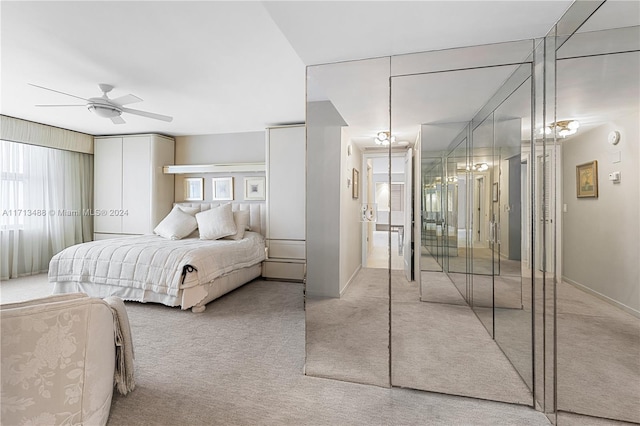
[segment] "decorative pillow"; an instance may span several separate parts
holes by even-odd
[[[207,240],[215,240],[226,236],[235,234],[237,230],[232,210],[231,204],[227,204],[195,214],[196,219],[200,234],[200,239]]]
[[[176,206],[186,213],[190,214],[195,217],[195,215],[201,211],[200,207],[193,207],[178,205],[176,205]]]
[[[192,207],[180,205],[175,205],[178,207],[183,211],[190,214],[194,216],[201,211],[200,207]],[[196,228],[193,232],[189,234],[186,238],[199,238],[199,230]]]
[[[241,210],[237,211],[234,211],[233,214],[237,232],[235,234],[224,237],[226,239],[239,240],[244,237],[245,232],[248,228],[250,220],[250,214],[249,210]]]
[[[197,229],[197,222],[194,216],[185,212],[178,206],[174,206],[170,213],[160,222],[154,230],[154,233],[164,238],[175,240],[183,238],[190,234]]]

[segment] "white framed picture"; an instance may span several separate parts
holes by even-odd
[[[212,178],[212,184],[213,200],[233,200],[234,196],[233,177],[224,177],[222,178]]]
[[[184,201],[202,201],[204,198],[204,193],[203,189],[204,183],[204,178],[184,178]]]
[[[244,177],[244,200],[265,200],[265,184],[266,180],[265,177]]]

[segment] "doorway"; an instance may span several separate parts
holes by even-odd
[[[407,209],[411,207],[411,198],[407,199],[407,179],[411,179],[410,173],[406,169],[406,151],[399,151],[391,154],[391,162],[388,153],[367,153],[363,155],[363,169],[367,171],[367,177],[363,181],[363,192],[366,196],[362,203],[374,204],[376,212],[376,223],[368,222],[363,223],[363,239],[362,243],[363,251],[362,262],[364,268],[390,268],[394,270],[405,270],[405,256],[411,254],[406,252],[406,238],[411,236],[406,231],[406,217]]]

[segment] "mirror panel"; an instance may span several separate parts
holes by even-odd
[[[421,224],[421,271],[442,272],[444,260],[444,248],[442,236],[442,223],[444,219],[443,197],[442,193],[444,189],[442,184],[444,173],[443,162],[442,157],[428,157],[423,154],[421,164],[422,175]]]
[[[307,272],[305,298],[306,328],[306,356],[305,373],[309,375],[389,387],[389,250],[388,241],[389,197],[375,191],[389,185],[389,170],[388,149],[379,150],[373,155],[367,154],[378,132],[389,130],[389,57],[307,67],[307,155],[314,160],[307,162],[308,195],[307,202]]]
[[[518,166],[522,131],[521,121],[511,125],[494,123],[494,110],[518,87],[509,76],[518,70],[518,65],[471,69],[391,77],[391,132],[401,134],[406,127],[420,129],[421,163],[421,247],[429,256],[422,256],[420,297],[400,288],[412,288],[405,273],[392,270],[391,337],[392,385],[522,404],[532,404],[530,385],[520,377],[532,373],[518,371],[493,338],[493,299],[494,275],[501,273],[500,244],[497,236],[490,242],[489,224],[497,221],[498,199],[494,200],[493,183],[499,183],[502,158],[517,157]],[[518,267],[509,265],[517,274],[501,291],[506,300],[517,300],[517,310],[522,311],[522,292]],[[530,343],[528,354],[519,347],[511,353],[531,362]],[[503,341],[509,342],[512,335],[505,331],[509,324],[505,320]],[[504,141],[497,141],[496,128],[501,130]],[[530,132],[531,102],[529,102],[529,123],[525,126]],[[475,181],[482,181],[484,188],[476,189]],[[529,57],[532,44],[529,40],[527,54],[522,57]],[[473,217],[480,206],[483,216]],[[474,234],[480,227],[484,228],[480,237]],[[530,327],[525,333],[531,340],[532,332]]]
[[[470,197],[470,185],[471,180],[469,150],[469,125],[467,124],[461,134],[462,139],[447,156],[447,180],[453,179],[448,188],[452,190],[447,196],[455,206],[450,217],[451,226],[456,224],[456,231],[455,238],[449,239],[448,266],[449,277],[459,292],[466,304],[470,301],[471,281],[468,271],[470,271],[472,236],[472,218],[469,201]]]
[[[493,323],[493,283],[494,265],[492,248],[494,236],[493,205],[491,197],[494,169],[493,153],[494,131],[493,114],[491,114],[472,130],[472,144],[470,160],[471,168],[469,187],[471,195],[471,240],[472,305],[475,312],[486,328],[490,335],[494,336]]]
[[[539,207],[541,188],[539,190],[537,168],[536,151],[541,143],[539,139],[544,137],[544,124],[545,99],[545,54],[549,53],[547,47],[547,40],[555,35],[549,35],[537,43],[534,52],[534,133],[534,137],[529,146],[523,147],[523,166],[526,171],[525,221],[524,226],[527,231],[524,236],[531,242],[527,245],[526,258],[526,265],[523,278],[531,281],[533,306],[534,336],[534,400],[537,408],[545,413],[545,379],[553,381],[553,375],[545,362],[545,310],[548,300],[544,296],[542,279],[536,268],[539,268],[541,239],[539,239]],[[549,406],[547,414],[555,410]],[[555,57],[555,49],[551,52]]]
[[[562,179],[562,211],[558,225],[561,248],[557,260],[559,265],[557,291],[557,390],[558,424],[574,422],[593,423],[597,420],[583,417],[576,419],[578,415],[640,423],[640,304],[639,258],[640,218],[639,131],[640,101],[640,4],[636,2],[606,2],[558,49],[557,74],[557,120],[575,120],[581,123],[575,134],[557,138],[562,152],[557,171]],[[588,182],[588,175],[577,173],[577,166],[597,160],[597,173],[593,182]],[[598,197],[578,198],[578,190],[588,188],[589,184],[598,184]],[[607,141],[611,132],[618,132],[620,139],[615,145]],[[609,173],[620,172],[620,182],[609,181]]]
[[[307,120],[309,167],[308,194],[322,194],[308,201],[306,313],[307,317],[307,374],[386,386],[392,385],[531,405],[559,423],[581,415],[640,423],[640,354],[639,211],[638,97],[640,90],[640,4],[626,2],[577,2],[545,39],[516,43],[527,48],[513,54],[510,65],[526,59],[532,63],[500,68],[496,45],[308,67]],[[578,198],[577,165],[598,160],[598,197]],[[366,149],[366,144],[381,130],[408,144],[399,149]],[[577,132],[564,137],[549,126],[572,118],[581,122]],[[472,52],[484,52],[488,67],[476,69]],[[352,190],[354,168],[361,172],[357,197]],[[617,146],[605,142],[614,129],[621,135]],[[609,182],[607,174],[621,171],[621,183]],[[420,210],[411,217],[411,195]],[[421,233],[408,236],[412,220]],[[419,267],[411,267],[414,250]],[[487,170],[471,169],[486,162]],[[412,157],[405,148],[417,148]]]
[[[522,257],[526,250],[526,241],[523,229],[526,222],[523,207],[523,200],[526,195],[526,171],[523,165],[522,146],[530,146],[532,125],[531,102],[532,84],[530,76],[524,81],[494,112],[495,136],[495,160],[499,165],[499,169],[494,176],[492,199],[497,226],[496,237],[498,249],[494,253],[494,293],[494,325],[496,341],[507,356],[529,388],[533,390],[532,351],[532,313],[531,282],[523,277]],[[530,71],[530,64],[524,66]]]

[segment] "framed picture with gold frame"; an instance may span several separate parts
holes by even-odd
[[[352,198],[354,199],[358,199],[359,195],[359,172],[356,168],[352,168]]]
[[[577,197],[580,198],[598,198],[598,179],[597,160],[593,161],[576,166],[576,175]]]

